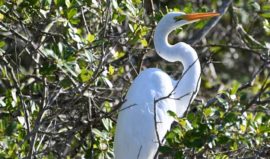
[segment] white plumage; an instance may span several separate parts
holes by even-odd
[[[187,14],[179,12],[172,12],[163,17],[158,24],[154,36],[154,42],[156,51],[161,57],[170,62],[181,61],[184,67],[183,75],[181,79],[175,80],[161,70],[156,68],[147,69],[141,72],[130,87],[126,96],[126,101],[122,106],[120,110],[117,122],[114,149],[116,159],[152,159],[156,153],[159,145],[159,141],[162,141],[166,133],[170,128],[170,127],[174,119],[167,114],[168,110],[175,112],[180,118],[186,110],[191,100],[191,96],[194,99],[198,91],[200,80],[201,69],[197,54],[193,48],[186,43],[180,42],[174,45],[170,45],[167,40],[169,33],[178,27],[197,21],[199,19],[207,17],[216,16],[217,14],[206,13],[200,14]],[[158,99],[169,96],[170,96],[161,100],[155,103]]]

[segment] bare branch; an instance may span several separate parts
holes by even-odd
[[[220,14],[221,15],[215,18],[213,18],[210,20],[209,21],[204,28],[196,33],[195,34],[189,41],[188,39],[188,43],[193,45],[199,42],[202,38],[206,36],[211,29],[219,22],[222,17],[227,11],[230,5],[232,4],[233,0],[225,0],[227,1],[222,1],[222,4],[219,10],[218,11]]]

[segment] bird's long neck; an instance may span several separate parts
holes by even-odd
[[[154,42],[156,51],[161,57],[170,62],[174,62],[179,61],[181,62],[184,68],[182,75],[179,80],[174,80],[175,88],[173,94],[175,98],[180,98],[176,100],[177,106],[177,112],[178,116],[182,116],[188,105],[195,97],[198,91],[200,84],[200,79],[201,69],[199,60],[196,51],[189,45],[185,43],[181,42],[171,46],[168,42],[168,37],[169,33],[175,29],[179,24],[175,24],[176,25],[170,28],[162,27],[157,26],[156,31],[154,37]]]

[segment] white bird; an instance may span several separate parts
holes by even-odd
[[[170,62],[180,61],[184,68],[181,78],[177,80],[172,79],[171,77],[161,70],[157,68],[150,68],[143,71],[138,75],[129,89],[126,96],[125,101],[120,110],[118,115],[115,138],[114,145],[114,149],[115,159],[153,159],[167,131],[169,130],[174,119],[168,114],[168,110],[175,112],[180,117],[183,115],[191,101],[194,99],[198,91],[200,84],[200,80],[201,68],[196,51],[189,45],[183,42],[172,45],[168,43],[168,36],[170,32],[181,26],[195,22],[202,19],[219,15],[218,13],[200,13],[186,14],[182,12],[170,12],[161,19],[156,28],[154,36],[154,43],[156,51],[162,58]]]

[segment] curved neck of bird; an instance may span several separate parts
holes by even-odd
[[[168,37],[169,33],[176,29],[177,27],[181,26],[183,22],[179,21],[181,22],[174,23],[174,25],[170,27],[167,27],[168,24],[164,23],[159,24],[156,29],[154,36],[154,43],[156,51],[162,58],[170,62],[174,62],[179,61],[181,62],[184,68],[181,79],[175,81],[174,83],[176,84],[175,95],[176,98],[180,97],[186,94],[193,94],[192,99],[194,99],[198,91],[198,90],[200,83],[200,79],[201,69],[199,60],[196,51],[189,45],[185,43],[181,42],[178,43],[174,45],[169,44],[168,39]],[[186,106],[190,103],[178,103],[181,104],[181,109],[177,110],[177,114],[182,117],[183,112],[181,112],[184,104]],[[189,101],[187,100],[181,100],[184,101]],[[192,96],[189,96],[189,100],[190,98]]]
[[[194,62],[194,60],[198,59],[197,53],[196,53],[194,49],[187,44],[182,42],[177,43],[173,45],[169,44],[168,39],[169,33],[170,33],[177,28],[185,24],[184,22],[180,21],[175,23],[169,27],[167,26],[170,25],[165,23],[167,22],[162,21],[157,25],[156,30],[154,36],[154,43],[156,51],[162,58],[170,62],[174,62],[179,61],[183,64],[185,71],[188,67],[188,66]]]

